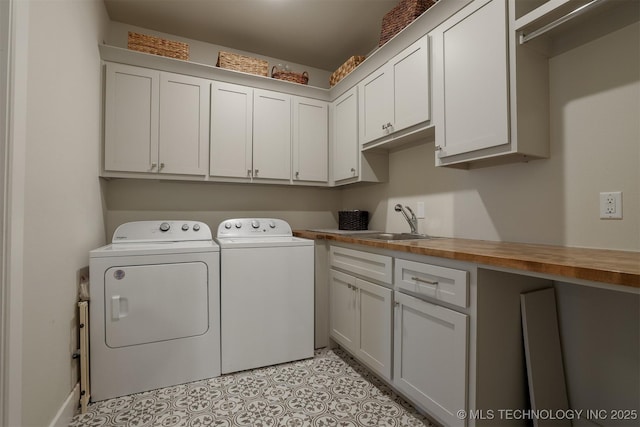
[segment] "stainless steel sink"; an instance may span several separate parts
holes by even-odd
[[[430,239],[431,237],[423,234],[405,233],[362,233],[350,235],[354,237],[365,239],[379,240],[388,241],[411,240],[420,239]]]

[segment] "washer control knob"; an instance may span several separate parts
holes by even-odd
[[[164,222],[160,224],[160,231],[165,232],[169,230],[170,228],[170,224],[166,222]]]
[[[195,230],[196,232],[200,230],[200,225],[198,224],[194,224],[192,228],[194,232]]]
[[[230,229],[232,227],[232,223],[230,222],[226,222],[224,225],[224,226],[226,229]]]
[[[235,226],[238,230],[239,229],[242,227],[242,223],[239,221],[238,220],[235,224]]]
[[[181,228],[184,231],[188,231],[189,229],[189,228],[188,224],[183,224]]]
[[[259,228],[260,225],[259,221],[255,220],[252,220],[251,223],[252,228],[256,229]]]
[[[276,225],[274,221],[269,221],[269,227],[273,229],[277,226]]]

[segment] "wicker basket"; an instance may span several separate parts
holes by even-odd
[[[153,36],[132,32],[128,32],[128,49],[182,60],[189,60],[189,45],[186,43],[168,40]]]
[[[297,73],[290,71],[282,70],[278,70],[276,66],[274,66],[271,73],[272,77],[276,79],[307,85],[308,84],[309,76],[305,70],[303,73]]]
[[[366,56],[352,56],[335,71],[330,77],[329,83],[332,88],[336,84],[352,71],[362,62],[366,59]]]
[[[339,211],[339,230],[368,230],[368,225],[369,215],[368,211],[354,210],[350,210],[346,211]]]
[[[435,4],[437,0],[401,0],[399,4],[386,14],[383,19],[379,46],[383,45],[423,13],[429,8]]]
[[[216,65],[221,68],[263,76],[268,76],[268,61],[229,52],[220,51],[218,54],[218,59]]]

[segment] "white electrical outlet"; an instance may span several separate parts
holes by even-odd
[[[424,202],[417,202],[417,211],[416,215],[418,219],[424,219],[425,217],[425,206]]]
[[[600,219],[622,219],[622,192],[600,192]]]

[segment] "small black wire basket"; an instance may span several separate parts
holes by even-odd
[[[338,211],[339,229],[342,230],[368,230],[369,215],[368,211],[356,210],[349,210],[345,211]]]

